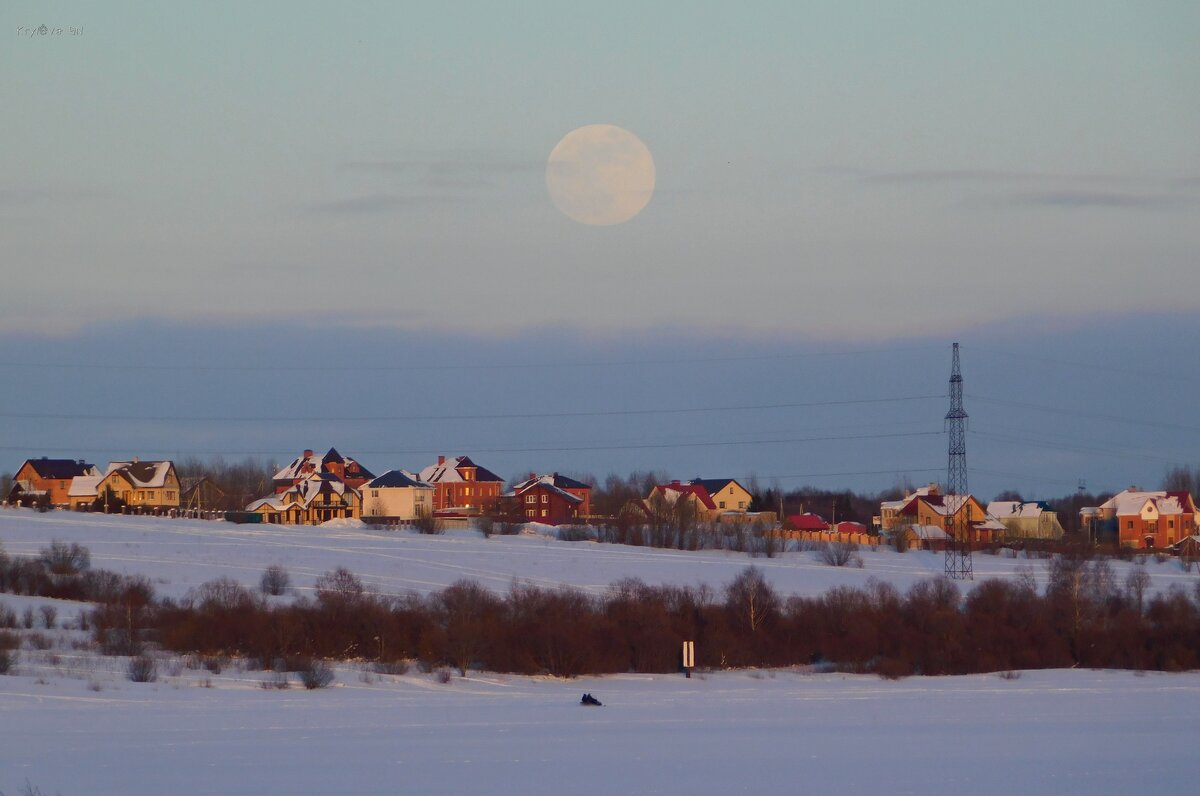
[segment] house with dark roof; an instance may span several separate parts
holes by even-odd
[[[361,493],[330,472],[318,472],[300,480],[282,492],[254,501],[246,507],[246,511],[261,514],[265,523],[280,524],[308,524],[315,525],[333,520],[357,518],[361,513]]]
[[[389,470],[365,484],[362,489],[362,518],[364,522],[390,524],[412,522],[422,516],[432,516],[435,487],[420,480],[415,474],[400,470]]]
[[[447,460],[444,456],[439,456],[436,464],[423,468],[418,475],[418,480],[434,486],[434,515],[447,516],[477,516],[493,512],[499,500],[504,480],[488,469],[478,465],[466,455]]]
[[[536,522],[549,525],[557,525],[573,523],[588,515],[590,508],[590,485],[555,473],[551,475],[539,476],[531,474],[529,478],[516,484],[512,489],[501,496],[498,506],[500,516],[516,521]]]
[[[42,500],[55,507],[66,507],[70,504],[69,493],[72,479],[77,476],[98,475],[99,471],[92,465],[81,460],[63,459],[53,459],[42,457],[35,459],[27,459],[18,470],[14,477],[12,489],[5,498],[6,502],[32,505]]]
[[[173,462],[167,460],[143,461],[135,457],[132,461],[110,462],[104,474],[96,484],[96,494],[99,499],[109,494],[123,501],[125,505],[136,510],[157,511],[179,508],[181,495],[180,484]]]
[[[332,475],[356,490],[375,476],[354,459],[349,457],[344,457],[332,446],[324,456],[317,456],[312,449],[305,449],[302,454],[276,473],[273,478],[276,493],[283,492],[314,474],[326,473]]]

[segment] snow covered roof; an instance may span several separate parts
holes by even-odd
[[[686,484],[675,482],[668,484],[655,486],[653,491],[659,494],[669,502],[673,504],[679,497],[685,494],[691,494],[708,509],[715,510],[716,505],[709,493],[703,486],[696,484]]]
[[[97,475],[81,475],[73,478],[68,491],[68,497],[96,497],[98,494],[98,486],[105,476]]]
[[[943,529],[936,526],[928,525],[914,525],[908,526],[907,530],[911,531],[916,538],[923,541],[928,541],[947,540],[951,538],[949,534]]]
[[[1130,516],[1140,514],[1148,503],[1152,503],[1159,514],[1166,515],[1179,515],[1185,512],[1184,504],[1191,501],[1185,492],[1145,491],[1128,489],[1115,495],[1099,507],[1102,510],[1111,510],[1118,516]]]
[[[583,502],[583,498],[571,493],[556,485],[557,474],[531,478],[516,485],[508,492],[503,497],[515,497],[535,489],[540,488],[557,495],[569,502],[579,504]],[[582,488],[588,488],[585,484]]]
[[[136,460],[123,462],[110,462],[108,468],[102,477],[106,478],[113,473],[119,474],[135,488],[162,488],[166,486],[166,477],[173,467],[173,463],[169,460],[157,461],[145,461]]]
[[[1025,518],[1038,518],[1047,509],[1043,504],[1036,502],[1008,501],[992,501],[987,506],[986,510],[988,514],[1000,519]]]
[[[419,479],[430,484],[443,483],[466,482],[459,469],[475,468],[475,482],[500,482],[504,480],[489,470],[476,464],[467,456],[460,456],[449,460],[444,460],[420,470]]]

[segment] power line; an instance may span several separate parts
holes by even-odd
[[[140,422],[253,422],[257,423],[346,422],[406,422],[603,417],[651,415],[669,415],[826,407],[906,402],[941,398],[941,395],[916,395],[885,398],[847,399],[822,401],[684,408],[665,408],[555,412],[502,413],[446,415],[312,416],[191,416],[88,414],[2,412],[0,417],[12,419],[27,420],[131,421]]]
[[[813,442],[865,440],[941,435],[943,431],[925,431],[885,434],[837,435],[770,440],[744,440],[668,443],[644,443],[625,445],[613,445],[505,448],[480,448],[466,445],[473,453],[512,453],[579,452],[619,450],[635,450],[793,444]],[[85,452],[92,453],[125,453],[128,448],[91,448],[83,446],[68,449],[60,448],[39,448],[35,446],[0,446],[0,450],[20,451],[37,450],[56,453]],[[356,450],[356,456],[377,455],[432,455],[444,452],[445,448],[430,449]],[[190,455],[267,456],[278,454],[292,455],[294,451],[273,450],[269,451],[191,451]],[[180,453],[177,449],[141,449],[147,453]]]
[[[972,399],[990,403],[1040,411],[1062,415],[1124,423],[1171,430],[1177,430],[1200,433],[1200,427],[1182,424],[1140,419],[1124,416],[1093,413],[1075,409],[1068,409],[1025,402],[979,396],[974,394],[966,396]]]
[[[698,364],[711,363],[802,359],[809,358],[867,355],[919,350],[930,350],[930,346],[903,346],[888,348],[837,350],[786,354],[734,355],[720,357],[664,358],[637,360],[603,360],[583,361],[483,363],[474,364],[368,365],[323,365],[319,368],[299,365],[282,365],[269,363],[245,365],[215,364],[142,364],[130,363],[0,362],[0,368],[91,370],[166,371],[174,372],[215,371],[245,372],[254,371],[281,372],[381,372],[506,370],[568,368],[600,368]]]

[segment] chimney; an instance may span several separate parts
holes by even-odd
[[[535,480],[537,477],[536,473],[530,472],[528,478],[530,480]]]
[[[313,451],[310,449],[305,449],[303,453],[303,458],[307,459],[313,456]]]
[[[439,466],[444,465],[445,461],[445,456],[443,455],[439,455],[438,458],[437,463]]]

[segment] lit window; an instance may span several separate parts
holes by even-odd
[[[541,516],[543,517],[547,517],[548,515],[548,510],[546,509],[542,509],[541,512]]]
[[[541,497],[541,502],[544,503],[548,503],[548,495],[544,494]]]
[[[528,509],[526,512],[526,516],[531,518],[536,516],[536,510],[534,509]]]
[[[536,495],[526,495],[525,502],[528,504],[532,504],[536,503]]]

